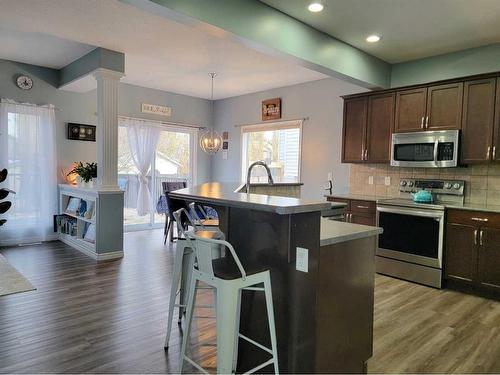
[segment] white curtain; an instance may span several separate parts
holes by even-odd
[[[0,245],[27,243],[48,240],[54,238],[53,227],[53,216],[57,211],[57,185],[55,139],[55,115],[53,106],[36,106],[16,103],[12,101],[3,100],[0,104],[0,169],[7,168],[9,173],[6,181],[1,185],[17,192],[17,194],[8,196],[7,200],[12,201],[12,207],[4,215],[8,222],[0,228]]]
[[[155,154],[156,148],[161,130],[157,127],[148,125],[143,121],[131,119],[120,119],[120,126],[126,126],[127,130],[130,152],[135,166],[138,170],[139,187],[137,201],[137,215],[142,216],[149,214],[152,210],[151,193],[148,184],[147,175],[151,167],[152,160]]]

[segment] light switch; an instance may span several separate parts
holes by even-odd
[[[385,184],[386,186],[390,186],[391,182],[391,178],[390,176],[386,176],[385,179]]]
[[[296,270],[303,272],[308,272],[308,249],[297,247],[296,250]]]
[[[369,176],[368,179],[368,183],[369,185],[373,185],[374,184],[374,180],[373,176]]]
[[[329,172],[327,176],[328,181],[332,181],[333,179],[333,172]]]
[[[227,160],[228,158],[228,152],[224,150],[222,153],[222,158],[223,160]]]

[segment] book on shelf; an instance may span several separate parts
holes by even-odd
[[[77,220],[74,218],[62,215],[56,215],[55,218],[55,228],[58,233],[66,234],[72,236],[76,237],[77,235]]]
[[[84,240],[88,242],[95,243],[96,232],[96,228],[94,224],[90,223],[87,223],[85,227],[85,232],[83,238]]]
[[[95,211],[94,208],[95,204],[94,201],[86,201],[86,210],[83,215],[86,219],[93,219],[95,218],[94,211]]]
[[[77,215],[77,213],[80,207],[81,199],[79,198],[74,197],[70,197],[66,208],[65,211],[66,212],[70,214]]]

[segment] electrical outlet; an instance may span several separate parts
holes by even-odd
[[[391,178],[390,176],[386,176],[385,179],[385,184],[386,186],[390,186],[391,182]]]
[[[369,185],[373,185],[374,183],[374,178],[373,176],[369,176],[368,179],[368,183]]]
[[[308,249],[297,247],[296,250],[296,270],[303,272],[308,272]]]

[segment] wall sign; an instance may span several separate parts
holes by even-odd
[[[167,106],[163,106],[145,103],[142,103],[141,112],[144,113],[159,115],[163,116],[170,117],[171,115],[172,108]]]
[[[96,126],[72,123],[68,123],[68,131],[67,138],[71,140],[91,141],[94,142],[96,141]]]
[[[272,98],[274,99],[270,99],[262,101],[262,121],[280,119],[281,117],[281,98]]]

